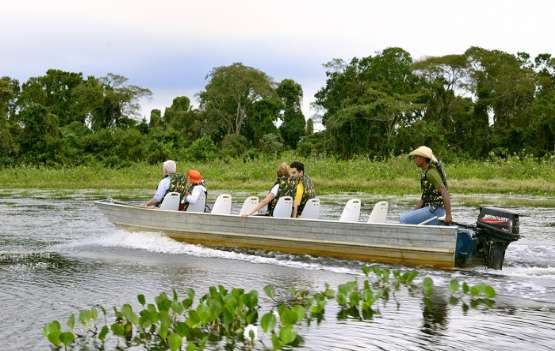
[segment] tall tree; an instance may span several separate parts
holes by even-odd
[[[290,79],[285,79],[277,86],[277,94],[282,101],[283,109],[281,116],[283,122],[279,129],[282,137],[286,145],[294,149],[300,139],[305,133],[305,119],[301,109],[301,106],[303,94],[302,87],[294,81]]]
[[[248,112],[256,102],[274,95],[274,84],[269,76],[257,69],[246,66],[240,63],[235,63],[228,66],[222,66],[214,68],[207,77],[208,83],[203,91],[199,94],[200,98],[200,108],[206,112],[210,124],[216,127],[218,132],[215,136],[216,140],[221,140],[225,134],[240,134],[243,126],[246,124],[249,117]]]

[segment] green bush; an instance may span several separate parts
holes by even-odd
[[[192,142],[191,146],[186,149],[184,153],[180,155],[182,159],[196,161],[201,161],[214,160],[219,156],[218,149],[210,137],[204,136]]]

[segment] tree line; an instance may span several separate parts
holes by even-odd
[[[261,155],[275,155],[288,148],[304,156],[328,156],[346,158],[357,156],[384,158],[404,153],[418,145],[426,144],[445,157],[473,158],[504,157],[515,154],[542,157],[555,152],[555,59],[549,54],[541,54],[533,58],[522,52],[512,54],[501,51],[472,47],[460,54],[414,60],[408,52],[400,48],[389,48],[370,56],[345,61],[336,59],[325,64],[327,81],[316,94],[314,106],[319,113],[306,120],[301,109],[303,91],[300,84],[288,78],[277,82],[260,70],[238,63],[214,68],[208,73],[206,86],[197,94],[199,106],[194,108],[189,97],[179,95],[164,111],[153,109],[148,120],[139,116],[139,100],[151,95],[150,90],[129,84],[125,77],[109,74],[105,77],[84,76],[80,73],[50,69],[45,75],[31,78],[22,84],[9,77],[0,78],[0,165],[6,166],[22,164],[70,165],[91,162],[101,162],[111,167],[137,161],[155,163],[168,158],[194,160],[232,157],[255,158]],[[325,129],[314,133],[314,119],[321,123]]]

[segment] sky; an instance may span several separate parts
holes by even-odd
[[[410,52],[414,59],[430,56],[461,53],[471,46],[502,50],[513,53],[524,51],[534,55],[546,52],[555,54],[555,2],[530,0],[471,0],[459,1],[437,0],[339,1],[317,0],[238,0],[228,1],[200,0],[196,1],[182,0],[1,0],[0,5],[0,76],[8,76],[24,81],[30,77],[43,75],[49,67],[98,76],[114,73],[126,76],[130,83],[151,89],[153,93],[152,99],[141,101],[142,113],[147,116],[152,108],[164,109],[177,96],[185,95],[196,101],[195,95],[206,85],[206,77],[212,68],[237,62],[260,69],[278,81],[289,77],[300,83],[304,88],[303,110],[307,118],[315,112],[311,107],[315,92],[325,84],[325,70],[323,64],[335,58],[349,60],[353,57],[373,55],[388,47],[399,46]]]

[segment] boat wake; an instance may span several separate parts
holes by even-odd
[[[140,250],[160,254],[183,255],[205,258],[217,258],[235,260],[239,260],[256,264],[266,264],[283,266],[294,268],[313,270],[323,270],[338,273],[360,275],[360,267],[355,263],[349,261],[349,267],[342,266],[346,261],[318,258],[310,256],[300,256],[271,252],[218,249],[179,242],[160,232],[129,232],[121,229],[116,229],[111,233],[94,238],[83,239],[56,245],[55,250],[77,250],[96,247],[115,248],[121,248],[133,250]]]

